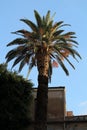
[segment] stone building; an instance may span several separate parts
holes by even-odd
[[[76,115],[78,116],[74,116],[72,111],[67,111],[66,108],[66,104],[65,91],[65,87],[50,87],[48,91],[48,116],[47,114],[48,118],[48,123],[47,121],[48,126],[48,130],[87,130],[87,115],[80,116]],[[32,114],[32,121],[34,118],[34,113],[35,105],[35,101],[34,102],[33,100],[31,112]],[[35,100],[37,91],[37,88],[34,88],[33,94],[34,96],[34,100]],[[33,128],[31,125],[31,129],[33,130]]]

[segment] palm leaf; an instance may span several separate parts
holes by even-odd
[[[14,50],[10,50],[7,54],[5,58],[7,58],[14,53]]]
[[[58,27],[60,28],[64,26],[72,26],[69,24],[63,24]]]
[[[15,32],[11,32],[14,34],[20,35],[29,39],[30,38],[32,37],[32,33],[29,31],[25,30],[21,29],[23,30],[19,30]],[[27,40],[27,39],[26,38],[26,40]]]
[[[6,56],[5,58],[7,58],[6,63],[7,61],[7,63],[13,59],[17,56],[17,52],[15,48],[14,50],[9,51]]]
[[[61,53],[60,52],[61,51],[56,50],[58,51],[59,54],[60,53],[60,54],[63,58],[64,56],[64,60],[65,58],[66,60],[70,65],[70,67],[71,65],[73,69],[75,69],[74,65],[70,62],[68,58],[66,57]]]
[[[58,40],[62,42],[64,43],[62,44],[67,44],[67,43],[66,39],[60,36],[59,35],[59,39]]]
[[[15,60],[12,66],[12,68],[21,61],[24,57],[23,55],[19,56],[15,59]]]
[[[50,17],[50,9],[47,13],[46,18],[46,20],[47,26],[51,20]]]
[[[31,21],[27,19],[19,19],[28,25],[34,32],[37,32],[38,30],[36,25]]]
[[[78,42],[74,40],[70,39],[66,40],[68,41],[76,44],[78,44]]]
[[[50,19],[50,21],[53,21],[54,15],[55,17],[56,12],[55,12]]]
[[[71,50],[74,52],[75,56],[76,55],[81,59],[82,59],[79,53],[74,49]],[[77,59],[77,61],[78,61],[78,60]]]
[[[58,62],[66,74],[67,75],[69,75],[69,72],[65,66],[62,61],[59,57],[60,56],[56,55],[56,58]]]
[[[8,44],[6,45],[8,46],[15,45],[19,44],[18,45],[24,44],[28,42],[28,40],[23,38],[18,38],[14,40]]]
[[[70,65],[73,69],[75,69],[74,65],[71,63],[67,57],[64,57],[66,60]]]
[[[62,35],[64,36],[68,36],[75,35],[75,32],[68,32],[64,34]]]
[[[68,50],[73,57],[73,58],[77,60],[75,56],[76,54],[81,60],[81,57],[79,53],[74,49],[67,46],[64,46],[64,48]]]
[[[39,14],[35,9],[34,12],[36,20],[38,27],[41,27],[42,25],[42,20]]]
[[[64,30],[59,30],[55,32],[54,31],[53,35],[56,36],[60,35],[63,31],[64,33]]]
[[[28,78],[28,77],[32,68],[36,65],[35,62],[35,57],[34,55],[31,59],[31,60],[29,64],[28,72],[26,78],[27,80]]]
[[[56,46],[55,48],[55,51],[58,56],[59,56],[61,61],[62,61],[61,58],[61,56],[65,58],[67,62],[71,65],[74,70],[75,68],[72,63],[68,60],[68,58],[63,55]]]
[[[26,59],[23,59],[20,64],[18,72],[19,71],[20,73],[26,63],[25,60]]]
[[[54,27],[59,28],[61,24],[63,24],[64,21],[61,21],[57,22],[55,25],[54,23]]]

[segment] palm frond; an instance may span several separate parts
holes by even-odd
[[[71,63],[67,57],[68,56],[63,55],[60,51],[60,49],[58,49],[55,45],[55,50],[56,54],[60,57],[61,61],[65,59],[70,65],[73,69],[75,69],[74,65]],[[67,50],[69,51],[68,48]],[[54,58],[55,58],[55,57],[54,56]]]
[[[53,21],[54,17],[56,13],[57,12],[55,12],[50,19],[50,21]]]
[[[5,59],[6,58],[7,58],[14,53],[14,50],[10,50],[6,55]]]
[[[17,53],[16,49],[9,51],[6,56],[5,58],[7,58],[6,63],[7,63],[16,57]]]
[[[57,50],[60,55],[68,62],[73,69],[75,69],[74,65],[72,64],[68,58],[61,53],[59,53],[61,52]]]
[[[60,28],[64,26],[72,26],[69,24],[63,24],[58,27]]]
[[[59,57],[60,56],[56,55],[56,58],[58,62],[66,74],[67,75],[69,75],[69,71],[68,70],[65,66],[63,62]]]
[[[64,33],[64,30],[59,30],[55,32],[54,31],[53,35],[56,36],[60,35],[63,31]]]
[[[75,35],[75,32],[68,32],[64,34],[64,36],[69,35]]]
[[[11,32],[14,34],[20,35],[29,39],[32,35],[32,33],[26,30],[22,30],[24,29],[20,30],[19,30],[15,32]]]
[[[25,56],[21,55],[17,57],[14,62],[12,66],[12,68],[18,64],[24,57]]]
[[[75,68],[74,66],[67,57],[64,57],[66,60],[70,65],[74,70]]]
[[[77,60],[78,61],[76,58],[77,55],[80,59],[82,59],[79,53],[74,49],[67,46],[64,46],[64,48],[68,50],[73,58]]]
[[[31,21],[27,19],[20,19],[20,21],[22,21],[28,25],[34,32],[37,32],[38,30],[36,25]]]
[[[74,54],[75,55],[79,57],[81,60],[82,58],[78,52],[74,49],[72,49],[72,50]],[[76,58],[76,57],[74,58],[78,61]]]
[[[50,18],[50,11],[49,9],[46,15],[46,19],[47,25],[48,25],[51,19]]]
[[[15,45],[19,45],[24,44],[28,42],[28,39],[20,38],[18,38],[14,40],[8,44],[6,45],[8,46]]]
[[[21,71],[25,65],[26,64],[25,59],[23,59],[20,64],[18,72],[22,72]]]
[[[74,40],[70,39],[66,40],[71,43],[74,43],[78,45],[78,42]],[[76,46],[75,45],[75,47],[76,47]]]
[[[41,27],[42,25],[42,20],[39,14],[35,9],[34,12],[34,13],[38,27]]]
[[[30,73],[33,67],[36,66],[35,57],[36,56],[32,56],[31,60],[29,64],[28,72],[26,78],[27,80],[28,78]]]
[[[61,21],[57,22],[55,25],[54,23],[54,27],[59,28],[61,26],[63,26],[61,25],[65,22],[64,21]]]
[[[51,61],[50,59],[49,65],[48,76],[49,82],[51,82],[52,70],[52,66]]]

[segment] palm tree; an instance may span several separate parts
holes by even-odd
[[[81,57],[77,51],[74,48],[78,46],[78,43],[74,40],[75,36],[75,33],[73,32],[66,32],[61,28],[64,26],[70,26],[69,24],[65,24],[63,23],[65,22],[61,21],[54,23],[53,19],[54,14],[51,18],[50,13],[50,11],[47,12],[46,16],[41,17],[39,13],[35,10],[34,9],[35,20],[36,18],[36,23],[34,23],[31,21],[27,19],[20,19],[21,21],[25,23],[30,27],[31,31],[23,30],[19,30],[15,32],[12,33],[20,35],[23,37],[17,38],[8,44],[7,46],[16,45],[18,46],[16,47],[7,53],[6,57],[7,61],[8,62],[14,59],[14,64],[13,62],[12,69],[16,64],[20,63],[19,68],[19,72],[22,70],[26,63],[29,67],[29,72],[35,66],[37,66],[38,72],[38,86],[36,102],[35,121],[35,130],[46,130],[47,128],[47,112],[48,92],[48,82],[51,81],[52,69],[52,67],[58,67],[59,64],[67,75],[69,75],[69,72],[65,65],[63,61],[65,60],[71,65],[73,69],[75,69],[74,65],[70,62],[69,57],[70,54],[76,61],[78,56],[80,59]]]

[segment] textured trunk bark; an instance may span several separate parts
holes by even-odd
[[[48,96],[48,78],[43,76],[38,76],[38,82],[39,82],[37,94],[36,104],[35,115],[35,130],[47,130],[47,110]]]
[[[37,55],[37,59],[38,73],[39,71],[38,78],[38,86],[37,95],[36,102],[35,117],[35,130],[47,130],[47,111],[48,95],[48,76],[49,60],[49,56],[45,53],[39,53],[39,55]]]

